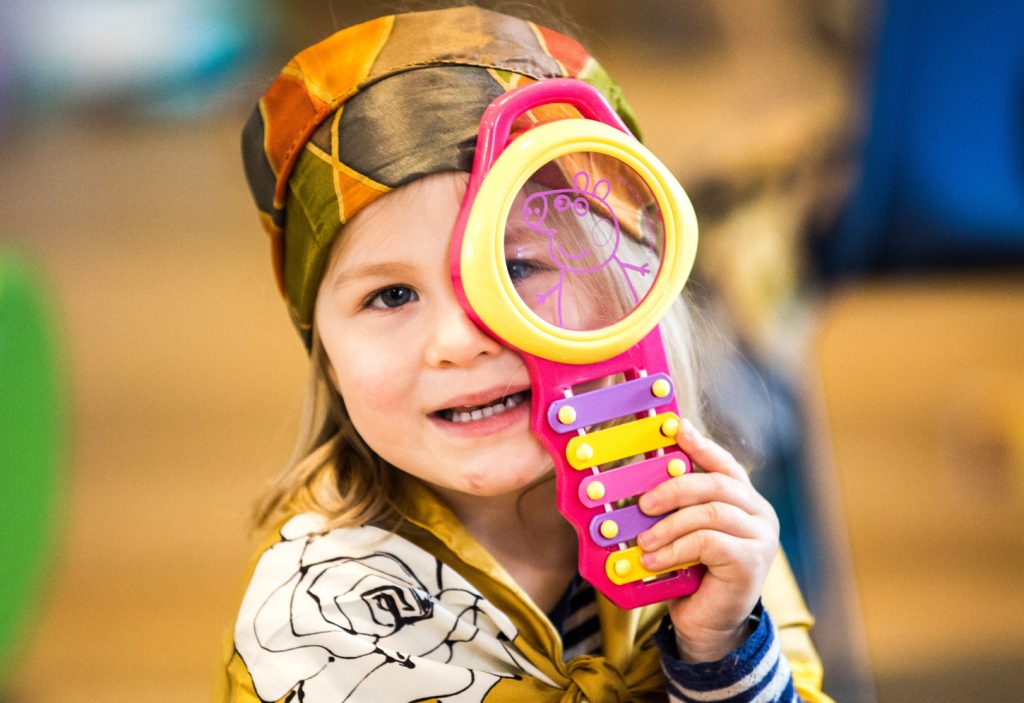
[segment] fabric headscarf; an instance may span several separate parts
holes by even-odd
[[[261,99],[243,131],[243,155],[247,178],[271,244],[277,283],[286,300],[293,321],[309,347],[315,298],[330,246],[344,224],[373,201],[390,190],[428,174],[471,169],[480,117],[487,105],[503,93],[533,80],[562,76],[584,80],[599,89],[634,133],[638,133],[632,112],[615,83],[578,42],[560,33],[521,19],[475,7],[457,8],[386,16],[342,30],[298,54],[286,66]],[[528,114],[529,121],[546,121],[578,114],[567,106],[545,106]]]

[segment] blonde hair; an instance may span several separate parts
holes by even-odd
[[[290,515],[302,512],[315,512],[328,518],[324,531],[338,527],[373,524],[394,528],[401,520],[401,478],[399,470],[385,461],[366,444],[353,425],[342,398],[335,389],[329,375],[329,363],[323,345],[314,329],[307,386],[298,436],[290,458],[285,468],[272,483],[257,507],[256,518],[258,525],[266,527]]]

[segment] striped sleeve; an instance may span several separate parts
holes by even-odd
[[[753,616],[757,622],[757,627],[744,644],[716,662],[689,664],[679,659],[674,636],[669,619],[665,617],[655,639],[662,654],[662,663],[671,700],[683,703],[799,703],[788,662],[781,652],[779,635],[767,612],[758,604]]]

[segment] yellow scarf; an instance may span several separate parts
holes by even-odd
[[[213,701],[220,703],[256,703],[269,700],[284,701],[301,690],[305,703],[322,700],[383,703],[414,700],[477,701],[665,701],[659,651],[650,641],[664,611],[660,605],[625,612],[598,595],[597,605],[603,643],[600,655],[583,655],[563,663],[561,639],[548,619],[442,503],[426,487],[410,480],[407,524],[395,534],[373,527],[345,528],[323,532],[324,518],[308,514],[292,517],[262,545],[233,635],[225,639],[223,675],[218,678]],[[808,634],[812,621],[781,552],[766,581],[762,599],[780,632],[781,644],[803,702],[832,703],[821,689],[822,669]]]
[[[408,520],[414,529],[403,530],[403,535],[457,570],[491,602],[509,616],[519,633],[514,642],[519,652],[555,685],[528,679],[503,681],[488,694],[486,701],[590,701],[596,703],[666,699],[659,652],[651,640],[665,610],[659,605],[627,611],[619,608],[597,593],[597,607],[601,624],[602,646],[600,655],[585,655],[563,662],[561,638],[549,620],[485,549],[476,541],[448,509],[419,483],[409,492],[417,510]]]

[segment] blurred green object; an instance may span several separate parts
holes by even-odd
[[[2,692],[25,640],[34,607],[38,604],[53,541],[65,448],[64,375],[48,299],[37,273],[25,258],[0,249],[0,514],[2,518],[0,533],[0,687]]]

